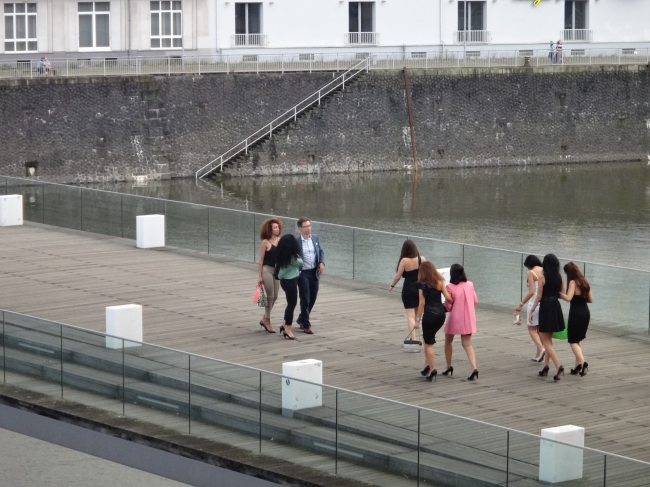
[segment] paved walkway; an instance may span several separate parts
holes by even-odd
[[[478,306],[478,333],[473,339],[481,377],[477,382],[466,382],[470,369],[459,342],[455,349],[455,374],[452,380],[441,376],[435,384],[425,383],[418,373],[423,361],[422,354],[405,354],[399,349],[406,329],[399,293],[388,294],[387,287],[324,276],[314,314],[314,335],[306,336],[296,329],[297,341],[289,341],[263,332],[258,323],[262,313],[250,302],[256,280],[256,266],[186,251],[137,249],[132,241],[28,223],[25,227],[0,227],[0,308],[103,331],[106,306],[133,302],[144,305],[145,341],[281,373],[281,362],[314,357],[324,361],[324,383],[539,434],[541,428],[569,423],[586,427],[586,446],[650,461],[649,425],[650,411],[650,341],[647,336],[621,335],[591,328],[583,346],[591,371],[585,379],[568,375],[573,358],[567,343],[557,345],[559,355],[567,370],[567,376],[558,383],[537,376],[540,365],[529,360],[534,351],[525,327],[512,326],[512,314],[502,310]],[[438,371],[445,368],[441,345],[435,345]],[[282,302],[272,315],[276,330],[282,320]]]

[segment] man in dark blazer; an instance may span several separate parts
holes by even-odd
[[[298,286],[301,312],[297,320],[301,330],[308,334],[312,334],[310,319],[310,314],[316,301],[319,288],[319,280],[325,266],[324,259],[324,253],[318,236],[311,233],[311,223],[308,218],[303,217],[298,220],[297,225],[301,234],[296,237],[303,261],[303,265],[298,280]]]

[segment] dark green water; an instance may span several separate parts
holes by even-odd
[[[315,220],[482,245],[541,254],[552,252],[568,258],[650,270],[650,166],[645,163],[627,163],[426,171],[421,173],[414,188],[413,175],[402,172],[257,178],[229,178],[197,183],[193,180],[176,180],[150,183],[145,187],[136,187],[131,183],[102,185],[103,189],[294,217],[306,215]]]

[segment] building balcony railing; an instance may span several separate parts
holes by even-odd
[[[379,45],[379,34],[374,32],[348,32],[345,37],[345,45]]]
[[[468,31],[460,31],[454,32],[454,38],[456,44],[486,44],[491,42],[491,31],[483,30],[470,30]]]
[[[593,42],[593,31],[590,29],[565,29],[561,31],[561,39],[566,42]]]
[[[267,34],[256,33],[258,34],[235,34],[231,36],[231,47],[265,47],[267,44]]]

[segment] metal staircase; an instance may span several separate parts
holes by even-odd
[[[345,89],[345,84],[350,82],[354,78],[364,71],[369,70],[369,56],[346,71],[341,75],[329,82],[270,122],[250,135],[221,155],[202,167],[197,171],[195,176],[197,180],[203,178],[216,171],[223,171],[224,164],[226,164],[235,157],[243,152],[247,154],[250,147],[259,141],[267,137],[272,137],[273,131],[280,128],[286,124],[297,119],[297,115],[314,106],[321,104],[321,100],[328,95],[339,88]]]

